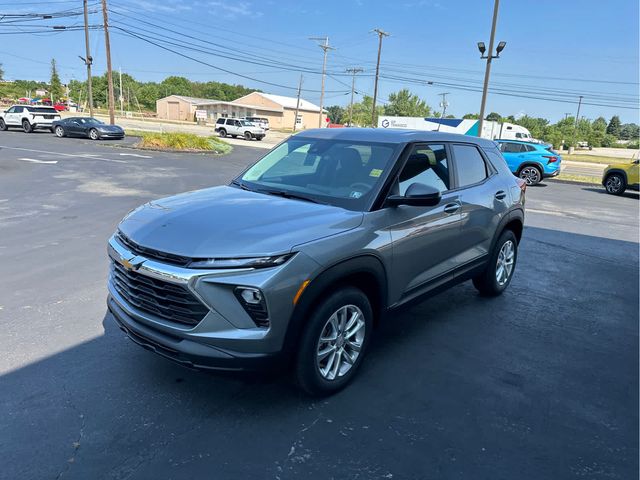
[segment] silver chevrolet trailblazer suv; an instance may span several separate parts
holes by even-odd
[[[183,365],[200,369],[251,370],[279,366],[291,368],[300,387],[312,394],[329,394],[351,382],[368,348],[376,324],[392,309],[469,278],[482,295],[498,295],[508,287],[514,273],[524,219],[524,182],[512,175],[495,143],[481,138],[433,132],[356,128],[310,130],[288,138],[229,184],[149,202],[126,215],[107,246],[111,260],[108,307],[120,328],[136,343]]]

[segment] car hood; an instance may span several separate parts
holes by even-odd
[[[120,132],[124,130],[119,126],[115,125],[104,125],[104,124],[96,127],[98,130],[108,132]]]
[[[126,216],[118,227],[122,233],[139,245],[170,253],[197,258],[224,258],[272,255],[289,252],[294,246],[356,228],[362,221],[364,213],[350,211],[337,207],[257,193],[227,186],[222,186],[182,194],[150,202],[141,206]]]

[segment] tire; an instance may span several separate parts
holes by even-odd
[[[607,193],[614,195],[621,195],[626,191],[627,184],[626,180],[622,174],[618,173],[612,173],[606,177],[604,184]]]
[[[496,296],[502,294],[510,284],[517,264],[518,244],[517,239],[513,231],[508,229],[503,231],[495,245],[488,264],[485,270],[480,274],[473,278],[473,284],[480,294],[486,296]],[[499,270],[502,265],[503,271]]]
[[[230,135],[230,136],[235,139],[236,137],[237,139],[237,135],[233,134]]]
[[[33,132],[33,128],[30,123],[27,119],[24,119],[22,122],[22,126],[25,133],[31,133]]]
[[[65,136],[66,134],[63,127],[61,126],[56,126],[53,130],[55,135],[59,138],[61,138]]]
[[[252,140],[253,137],[251,133],[251,132],[246,131],[244,134],[244,139],[249,141]]]
[[[92,128],[88,133],[90,139],[96,141],[94,140],[99,140],[100,138],[99,132],[94,128]]]
[[[373,312],[368,297],[360,290],[353,287],[344,287],[331,293],[322,303],[314,308],[302,335],[295,363],[295,379],[300,388],[312,396],[320,396],[332,394],[345,387],[354,377],[363,359],[370,340],[373,328]],[[356,314],[355,324],[349,329],[354,333],[345,337],[346,328],[352,320]],[[330,352],[319,359],[320,349],[323,353]],[[344,360],[351,357],[352,362]],[[323,343],[322,338],[328,339]]]
[[[532,165],[526,165],[518,171],[518,177],[526,181],[527,186],[535,185],[539,183],[542,179],[542,172],[540,168],[536,166]]]
[[[227,135],[227,133],[225,129],[221,129],[218,131],[218,135],[223,138],[225,138]]]
[[[262,141],[264,137],[260,136],[261,137],[256,137],[258,141]]]
[[[7,131],[8,129],[8,128],[4,120],[0,118],[0,131]]]

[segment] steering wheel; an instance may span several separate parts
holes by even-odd
[[[369,190],[371,186],[363,182],[357,182],[355,183],[354,183],[349,186],[352,190],[356,190],[365,192]],[[357,187],[362,187],[360,188]]]

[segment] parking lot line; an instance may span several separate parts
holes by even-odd
[[[41,153],[51,155],[57,155],[65,157],[80,158],[85,158],[93,160],[97,160],[116,163],[126,163],[126,160],[109,159],[100,157],[96,157],[83,154],[72,154],[57,152],[39,150],[31,149],[16,147],[11,147],[0,145],[0,149],[4,149],[22,151],[37,153]]]
[[[41,160],[29,158],[19,158],[18,160],[30,162],[34,163],[45,164],[56,164],[59,162],[56,160],[47,161],[45,160]]]

